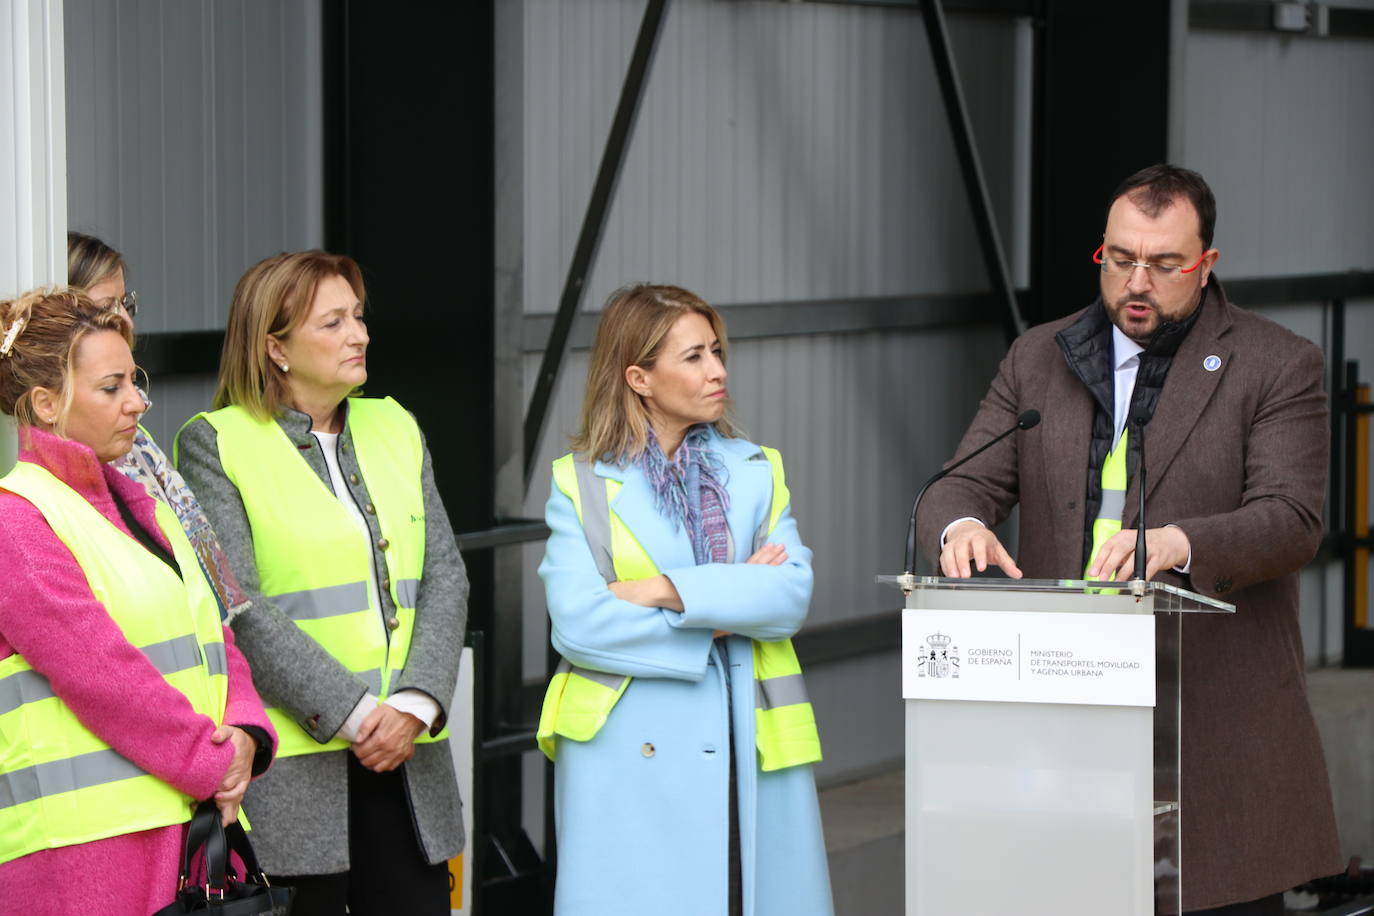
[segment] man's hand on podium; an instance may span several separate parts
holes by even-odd
[[[1125,529],[1103,543],[1087,572],[1086,579],[1104,581],[1124,581],[1133,578],[1135,563],[1136,529]],[[1146,580],[1153,579],[1156,573],[1165,569],[1180,569],[1188,565],[1191,555],[1190,543],[1185,533],[1178,527],[1146,528]]]
[[[954,578],[967,578],[971,576],[973,566],[979,571],[985,571],[990,564],[999,567],[1008,577],[1019,579],[1023,574],[996,535],[979,521],[972,519],[966,519],[951,526],[947,532],[940,558],[941,571],[944,576]]]

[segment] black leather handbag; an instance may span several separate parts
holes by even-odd
[[[259,866],[248,836],[238,822],[223,828],[218,809],[211,799],[199,805],[188,827],[177,897],[173,903],[157,911],[153,916],[178,916],[195,913],[213,913],[222,916],[289,916],[294,888],[271,885]],[[192,867],[198,851],[203,854],[204,882],[192,883]],[[245,874],[240,879],[228,856],[231,851],[237,854],[244,867]]]

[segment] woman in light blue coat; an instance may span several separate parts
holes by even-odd
[[[551,533],[539,572],[545,583],[554,646],[594,694],[599,690],[615,703],[598,729],[562,728],[550,743],[555,758],[558,843],[557,914],[828,916],[832,908],[825,850],[811,765],[774,759],[765,771],[756,740],[754,643],[787,640],[803,625],[812,591],[811,551],[803,545],[789,509],[776,454],[736,436],[728,414],[725,329],[719,315],[698,297],[677,287],[635,286],[614,293],[604,310],[593,349],[579,433],[573,439],[574,456],[583,462],[574,484],[567,458],[551,489],[546,516]],[[604,553],[616,543],[617,563],[636,550],[660,574],[618,582]],[[541,726],[547,726],[572,704],[568,676],[556,677]],[[593,532],[597,490],[608,482],[610,527],[624,526],[614,538]],[[819,759],[808,703],[799,704],[811,736],[791,759]]]

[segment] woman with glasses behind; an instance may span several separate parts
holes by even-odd
[[[132,448],[115,462],[115,467],[173,510],[184,529],[220,605],[222,616],[229,619],[246,609],[248,600],[233,574],[211,527],[194,494],[141,424],[135,434]],[[96,237],[76,232],[68,232],[68,281],[71,286],[83,289],[96,305],[117,311],[131,327],[138,310],[135,291],[127,288],[126,263],[120,253]],[[152,406],[145,388],[138,388],[145,410]]]

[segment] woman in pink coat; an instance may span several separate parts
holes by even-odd
[[[98,307],[79,292],[31,293],[0,305],[0,408],[20,425],[20,464],[0,482],[0,571],[0,827],[0,914],[71,914],[92,912],[146,916],[173,901],[185,828],[194,800],[214,798],[226,823],[234,819],[248,782],[269,764],[276,740],[244,661],[201,582],[194,552],[174,519],[147,492],[108,464],[128,452],[144,405],[135,385],[129,324],[116,310]],[[110,595],[111,574],[96,574],[87,548],[102,539],[156,572],[173,600],[152,610],[112,598],[108,608],[92,589]],[[188,654],[157,652],[161,645],[136,646],[125,632],[131,623],[172,632],[195,621]],[[52,734],[67,735],[69,745],[98,751],[25,768],[24,760],[44,758],[38,745]],[[157,804],[116,814],[89,799],[157,798]],[[77,763],[86,757],[106,767],[99,780]],[[45,767],[73,787],[68,790],[36,772]],[[144,822],[140,829],[120,829],[119,823]],[[86,519],[85,529],[71,524],[73,516]]]

